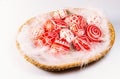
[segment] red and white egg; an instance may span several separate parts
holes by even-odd
[[[65,39],[66,39],[67,42],[70,43],[72,42],[74,38],[74,34],[70,31],[72,30],[66,29],[61,29],[60,34],[60,38]]]
[[[63,19],[68,15],[66,10],[64,9],[62,10],[58,10],[54,12],[53,17],[57,19]]]

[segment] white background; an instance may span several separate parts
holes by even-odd
[[[74,79],[120,79],[120,51],[119,53],[120,45],[120,8],[119,10],[120,5],[120,1],[118,0],[0,0],[0,79],[67,79],[65,78]],[[27,20],[36,15],[48,12],[54,10],[62,8],[69,8],[72,7],[96,7],[103,11],[106,16],[111,22],[114,26],[116,33],[116,39],[113,47],[111,50],[104,58],[97,62],[85,68],[81,69],[75,69],[75,70],[58,73],[53,73],[49,72],[39,69],[28,62],[21,56],[15,45],[15,41],[18,28]]]

